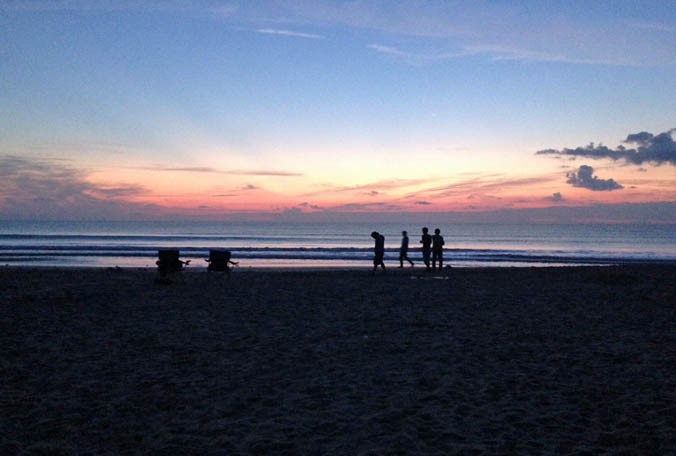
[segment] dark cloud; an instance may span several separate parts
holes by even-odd
[[[416,201],[415,204],[418,205],[430,205],[433,204],[427,201]]]
[[[381,202],[376,202],[372,203],[351,203],[330,207],[332,208],[325,208],[326,211],[353,212],[385,211],[401,210],[403,208],[399,205]]]
[[[612,179],[603,180],[593,175],[593,169],[591,166],[583,165],[579,167],[578,172],[572,172],[567,174],[568,179],[567,182],[575,187],[584,188],[594,191],[609,191],[621,189],[624,187]]]
[[[318,210],[322,209],[322,207],[318,205],[307,203],[309,202],[304,202],[299,205],[301,207],[312,209],[314,210]]]
[[[639,165],[651,163],[658,165],[667,164],[676,165],[676,143],[672,136],[676,128],[656,135],[648,132],[642,132],[634,134],[629,134],[623,143],[635,147],[631,149],[621,145],[614,149],[608,148],[607,146],[590,144],[584,147],[578,147],[574,149],[565,148],[561,150],[551,149],[541,150],[535,153],[539,155],[547,155],[580,157],[596,159],[611,159],[616,161],[621,160],[631,164]]]
[[[642,132],[635,134],[629,134],[624,142],[627,143],[635,143],[641,146],[645,147],[650,146],[651,142],[654,137],[654,135],[648,132]]]
[[[91,194],[107,198],[123,198],[127,197],[134,196],[144,193],[144,189],[142,187],[135,185],[128,185],[130,186],[118,187],[91,186]]]
[[[563,201],[563,197],[561,193],[559,192],[555,192],[557,193],[554,193],[550,196],[546,198],[548,200],[554,202],[559,202]]]

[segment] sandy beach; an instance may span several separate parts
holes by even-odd
[[[154,284],[155,270],[0,268],[0,429],[0,454],[593,454],[676,454],[676,267],[667,265],[610,267],[455,269],[431,276],[416,268],[369,276],[367,264],[362,271],[255,271],[239,268],[227,281],[220,275],[188,269],[168,285]]]

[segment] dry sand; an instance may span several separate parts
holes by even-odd
[[[236,271],[229,280],[200,271],[186,271],[171,285],[154,284],[155,271],[143,270],[0,268],[0,454],[482,454],[620,454],[676,454],[676,266],[642,266],[599,268],[452,269],[446,278],[434,278],[413,268],[372,277],[364,271]]]

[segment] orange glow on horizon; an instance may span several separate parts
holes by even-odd
[[[89,175],[89,181],[98,186],[111,188],[129,186],[137,191],[110,198],[116,201],[157,207],[160,211],[207,215],[229,213],[280,212],[291,210],[307,213],[327,211],[342,212],[474,212],[510,209],[543,208],[554,206],[583,206],[599,204],[642,203],[676,201],[676,188],[673,184],[673,166],[653,167],[642,171],[626,166],[594,166],[594,173],[600,179],[613,179],[623,186],[622,190],[596,191],[567,184],[567,173],[576,172],[582,162],[577,161],[561,166],[559,162],[550,163],[538,173],[526,174],[520,173],[464,171],[443,178],[440,168],[431,170],[438,174],[431,177],[416,173],[404,163],[402,172],[394,165],[389,166],[406,178],[368,178],[369,173],[350,174],[344,169],[335,169],[330,180],[318,180],[322,173],[306,169],[296,173],[292,172],[230,171],[205,167],[185,168],[107,168]]]

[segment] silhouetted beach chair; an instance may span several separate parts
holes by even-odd
[[[190,263],[190,260],[185,261],[179,260],[179,250],[173,249],[159,249],[158,254],[159,259],[156,262],[160,276],[165,277],[170,273],[179,272],[187,265]]]
[[[205,260],[209,263],[208,271],[225,272],[228,276],[230,273],[230,264],[237,265],[238,263],[231,260],[231,252],[226,250],[210,250],[209,254],[209,258]]]

